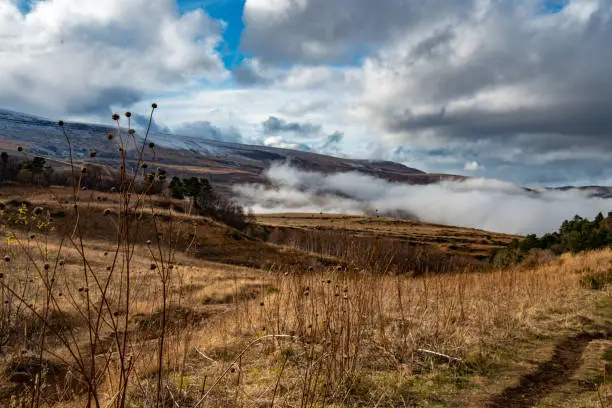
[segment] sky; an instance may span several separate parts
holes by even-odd
[[[57,118],[108,123],[112,112],[132,111],[144,115],[153,100],[161,106],[156,116],[157,130],[190,136],[297,149],[355,158],[397,161],[425,171],[501,179],[525,185],[612,184],[612,2],[605,0],[131,0],[0,0],[0,108]]]

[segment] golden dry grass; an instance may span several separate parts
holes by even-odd
[[[258,215],[257,220],[259,224],[273,229],[314,232],[321,231],[341,231],[356,237],[376,237],[397,240],[405,244],[421,245],[436,248],[451,253],[478,257],[490,254],[491,250],[508,244],[515,236],[467,228],[439,225],[416,221],[379,217],[326,214],[289,213],[285,214],[264,214]]]
[[[287,252],[240,235],[238,240],[227,227],[174,210],[160,197],[149,202],[159,216],[136,217],[139,226],[126,253],[118,252],[112,217],[101,214],[105,207],[120,212],[116,195],[87,192],[80,194],[82,234],[73,235],[69,190],[59,188],[37,191],[16,187],[2,190],[2,202],[25,199],[54,213],[64,211],[66,216],[54,220],[55,230],[44,233],[14,222],[15,207],[5,209],[6,232],[0,254],[11,258],[0,267],[3,277],[0,328],[2,347],[0,405],[31,403],[32,383],[43,389],[38,406],[87,406],[88,396],[71,351],[97,361],[97,404],[117,407],[122,373],[118,336],[123,335],[121,323],[126,318],[129,340],[125,354],[131,365],[131,378],[124,407],[227,407],[475,406],[488,406],[492,398],[552,357],[556,343],[579,332],[605,336],[587,345],[583,362],[568,382],[553,387],[538,403],[560,406],[601,406],[612,393],[603,379],[603,368],[612,345],[605,338],[612,330],[612,305],[606,284],[612,269],[612,250],[564,256],[544,265],[479,273],[461,267],[442,275],[430,274],[416,278],[388,275],[376,269],[335,267],[350,259],[338,259],[311,272],[306,266],[313,256],[294,250]],[[473,233],[467,230],[425,225],[337,216],[333,224],[345,222],[341,230],[348,240],[360,231],[381,233],[390,225],[390,235],[415,233],[437,237]],[[129,311],[125,311],[125,278],[111,279],[105,292],[90,279],[104,280],[112,270],[124,274],[128,264],[131,272]],[[92,315],[102,319],[92,358],[88,357]],[[291,215],[295,226],[312,228],[307,216]],[[157,399],[160,349],[162,357],[162,400]],[[253,268],[227,265],[239,259],[251,259]],[[603,282],[604,290],[590,290],[592,279]],[[166,285],[161,281],[160,268],[169,273]],[[97,305],[109,302],[95,313],[86,304]],[[54,369],[36,370],[36,360]],[[52,308],[45,304],[52,283]],[[586,380],[594,383],[592,388],[577,386]],[[39,317],[46,309],[48,316],[42,325]],[[151,267],[160,264],[160,253],[167,267]],[[167,289],[165,307],[161,294]],[[431,351],[453,358],[436,357]],[[46,338],[41,355],[40,340]]]

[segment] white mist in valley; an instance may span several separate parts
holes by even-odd
[[[594,197],[580,190],[557,191],[545,190],[530,191],[513,184],[497,180],[479,178],[462,181],[444,181],[438,184],[422,185],[412,185],[391,182],[355,172],[328,174],[300,170],[285,164],[275,164],[267,171],[268,185],[254,184],[237,186],[234,190],[238,201],[256,213],[293,212],[359,214],[375,214],[412,217],[425,222],[475,228],[512,234],[543,233],[556,231],[564,220],[577,215],[592,218],[599,212],[606,214],[612,210],[612,200]]]

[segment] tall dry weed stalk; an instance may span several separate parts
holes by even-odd
[[[151,200],[150,189],[165,178],[164,170],[150,171],[145,160],[154,158],[154,144],[148,140],[156,104],[153,104],[145,134],[140,138],[132,127],[130,112],[126,112],[127,127],[121,127],[121,117],[114,113],[115,130],[108,134],[108,143],[113,143],[119,154],[119,183],[111,192],[118,205],[101,211],[95,204],[94,195],[81,185],[88,170],[87,162],[79,168],[74,158],[70,133],[63,121],[59,121],[59,127],[66,140],[72,180],[71,212],[68,217],[72,225],[60,236],[58,245],[50,245],[50,236],[55,232],[56,224],[49,209],[43,207],[31,208],[24,204],[13,214],[7,216],[9,243],[0,282],[2,301],[0,308],[0,335],[3,347],[16,346],[22,330],[26,333],[21,354],[33,356],[20,359],[21,370],[31,377],[22,381],[24,394],[19,398],[22,406],[36,407],[62,401],[85,390],[87,407],[113,406],[124,408],[129,405],[128,399],[143,341],[134,330],[134,306],[150,293],[137,292],[149,289],[135,286],[135,278],[157,283],[161,289],[161,301],[151,300],[151,304],[160,304],[161,318],[153,338],[157,343],[154,402],[155,407],[164,406],[167,396],[164,379],[167,328],[168,292],[173,278],[175,245],[182,231],[172,221],[172,212],[163,213]],[[99,253],[86,238],[85,222],[88,217],[101,216],[100,212],[116,231],[116,240],[105,249],[103,259],[97,259]],[[134,263],[137,250],[141,256],[145,247],[151,263],[147,266]],[[151,236],[143,242],[140,230],[145,223],[154,225]],[[54,392],[62,382],[73,382],[64,393]],[[93,149],[89,154],[90,162],[95,162],[96,153]],[[62,365],[53,369],[51,360]],[[128,152],[135,154],[132,159],[128,158]],[[165,222],[158,221],[163,215]]]

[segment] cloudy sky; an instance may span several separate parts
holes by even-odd
[[[612,184],[612,2],[606,0],[87,0],[0,0],[0,107],[50,117],[105,122],[112,111],[132,110],[144,114],[151,101],[156,100],[161,108],[157,117],[159,129],[214,139],[287,147],[352,157],[395,160],[423,170],[497,178],[529,185]]]

